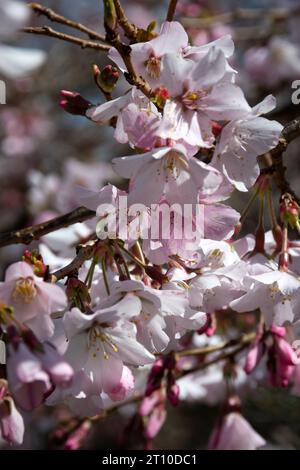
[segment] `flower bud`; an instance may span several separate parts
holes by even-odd
[[[159,87],[154,90],[154,95],[156,95],[152,98],[152,102],[156,104],[159,108],[163,108],[167,100],[170,96],[170,94],[167,88],[163,87]]]
[[[60,95],[64,98],[60,102],[60,106],[67,112],[73,115],[80,115],[85,116],[87,111],[92,105],[92,104],[84,98],[78,93],[65,90],[61,90]]]
[[[103,0],[104,8],[104,21],[105,29],[109,31],[110,32],[114,32],[117,27],[117,16],[115,8],[114,1],[112,0]]]
[[[180,390],[178,385],[174,380],[174,383],[169,387],[168,388],[167,393],[167,397],[172,406],[177,406],[179,402],[179,398]]]
[[[39,254],[37,250],[33,250],[31,253],[29,250],[26,250],[23,255],[22,260],[26,262],[31,266],[33,267],[35,275],[41,277],[45,277],[47,273],[49,268],[48,266],[44,264],[42,256]]]
[[[95,81],[98,87],[105,93],[111,93],[115,87],[119,78],[119,74],[118,70],[115,66],[109,65],[105,66],[103,70],[101,72],[97,65],[93,65],[93,72]]]
[[[283,195],[283,196],[280,203],[280,216],[283,223],[290,226],[290,227],[295,228],[299,231],[300,227],[299,212],[299,208],[298,204],[294,201],[290,195]]]
[[[70,435],[65,444],[64,447],[67,450],[78,450],[81,446],[83,441],[87,436],[91,428],[91,422],[88,420],[86,420],[82,423],[81,423],[79,427]]]

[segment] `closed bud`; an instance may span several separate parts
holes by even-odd
[[[93,72],[95,81],[98,87],[105,93],[111,93],[115,87],[117,82],[119,78],[119,73],[117,68],[111,65],[109,65],[105,66],[103,70],[101,72],[97,65],[93,65]]]
[[[163,87],[159,87],[154,90],[154,97],[152,98],[152,102],[158,106],[159,108],[163,108],[167,100],[170,96],[170,94],[167,88]]]
[[[178,385],[175,381],[171,386],[168,387],[167,393],[167,397],[172,406],[177,406],[179,402],[179,396],[180,390]]]
[[[42,257],[38,252],[37,250],[33,250],[31,253],[29,250],[26,250],[23,255],[22,259],[26,262],[33,267],[35,276],[43,277],[43,278],[47,275],[48,271],[48,266],[43,262],[43,258]]]
[[[60,102],[60,106],[67,112],[73,115],[80,115],[85,116],[87,110],[93,105],[78,93],[65,90],[61,90],[60,94],[63,98]]]
[[[295,228],[296,228],[300,234],[300,230],[299,207],[298,205],[292,198],[290,195],[284,195],[281,200],[280,205],[280,215],[281,219],[284,224],[288,225],[294,229]]]
[[[64,446],[65,450],[78,450],[81,446],[84,440],[87,436],[91,428],[91,422],[88,420],[84,420],[80,425],[69,437],[66,442]]]
[[[105,29],[109,31],[110,32],[114,32],[117,27],[117,16],[115,8],[114,1],[112,0],[103,0],[104,8],[104,21]]]

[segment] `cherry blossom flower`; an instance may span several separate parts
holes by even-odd
[[[259,167],[257,161],[257,157],[265,153],[277,145],[283,126],[276,121],[271,121],[259,115],[269,113],[276,105],[276,101],[274,97],[270,95],[243,116],[228,123],[222,130],[219,142],[216,147],[212,163],[224,173],[232,184],[240,191],[245,191],[254,184],[259,174]]]
[[[14,401],[8,392],[7,382],[0,378],[0,429],[2,437],[6,441],[11,444],[22,444],[23,440],[24,432],[24,426],[23,417],[17,409],[15,405]]]
[[[175,54],[167,54],[163,60],[163,69],[161,75],[161,81],[167,88],[171,97],[166,103],[159,135],[164,138],[170,138],[176,140],[183,139],[191,145],[196,145],[202,147],[212,147],[214,140],[214,136],[212,132],[212,121],[229,120],[240,118],[251,109],[245,99],[241,89],[224,78],[226,74],[226,59],[222,50],[213,46],[208,51],[198,62],[182,58]]]
[[[122,376],[123,364],[138,366],[153,362],[153,356],[136,339],[137,333],[135,325],[126,319],[127,313],[138,315],[140,311],[140,303],[134,295],[128,294],[121,301],[110,307],[101,309],[91,314],[86,314],[75,308],[65,314],[63,321],[69,343],[65,356],[76,371],[83,370],[93,383],[94,388],[100,396],[102,391],[109,393],[119,385]]]
[[[41,404],[53,389],[54,385],[65,385],[69,384],[73,376],[73,371],[69,364],[58,354],[52,345],[46,343],[37,345],[37,351],[32,350],[21,340],[14,341],[13,337],[13,342],[8,344],[8,350],[7,369],[8,381],[11,392],[18,405],[25,410],[32,410]]]
[[[129,142],[131,146],[139,148],[152,148],[157,140],[157,130],[160,124],[161,116],[155,105],[138,90],[134,86],[130,91],[120,97],[98,106],[92,107],[86,113],[87,117],[100,124],[107,124],[112,118],[116,118],[117,122],[114,134],[115,139],[121,143],[125,143]]]
[[[210,438],[209,445],[209,450],[254,450],[265,445],[266,443],[264,439],[259,435],[242,415],[238,412],[230,412],[224,416],[220,423],[215,428]]]
[[[145,286],[143,282],[130,280],[131,281],[123,281],[114,283],[111,287],[111,297],[104,301],[101,305],[107,308],[112,308],[114,303],[127,296],[131,293],[140,303],[140,311],[136,313],[128,311],[127,317],[136,325],[137,331],[137,338],[150,352],[159,352],[173,347],[177,349],[177,343],[175,339],[179,338],[189,329],[200,329],[206,321],[206,316],[203,312],[190,308],[188,298],[185,291],[169,290],[166,289],[161,291]]]
[[[131,57],[138,74],[144,77],[150,85],[150,86],[155,88],[159,85],[162,66],[162,57],[169,53],[180,53],[182,49],[188,46],[188,36],[181,24],[175,21],[171,22],[164,22],[161,28],[159,35],[155,38],[147,42],[132,44],[131,47]],[[116,63],[122,71],[126,71],[126,68],[122,58],[114,48],[111,48],[109,55],[110,59]]]
[[[153,204],[159,203],[163,197],[168,204],[178,203],[181,204],[194,204],[197,202],[199,189],[203,195],[211,194],[218,189],[222,181],[222,175],[217,171],[211,167],[194,158],[189,158],[185,149],[182,145],[176,145],[173,147],[162,147],[140,155],[134,155],[126,157],[117,158],[113,160],[114,168],[120,176],[130,179],[128,202],[129,205],[136,203],[143,204],[149,207]]]
[[[54,312],[65,308],[67,304],[66,296],[63,290],[57,285],[45,282],[39,277],[35,276],[32,267],[25,262],[18,262],[13,264],[6,270],[5,281],[0,283],[0,298],[2,302],[14,308],[14,316],[32,330],[40,340],[44,340],[52,336],[54,329],[53,322],[50,315]]]
[[[299,318],[300,286],[300,281],[289,272],[274,271],[270,271],[261,274],[246,276],[244,280],[244,284],[247,291],[244,295],[230,303],[231,308],[239,312],[246,312],[260,309],[268,325],[274,324],[279,325],[283,325],[286,321],[291,322]]]

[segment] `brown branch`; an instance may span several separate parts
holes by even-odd
[[[118,20],[118,22],[124,31],[126,36],[130,39],[134,41],[135,41],[137,37],[139,32],[139,28],[137,28],[134,24],[130,23],[129,19],[128,19],[122,6],[119,0],[113,0]]]
[[[121,41],[118,33],[116,29],[112,29],[108,23],[105,23],[106,33],[106,38],[107,42],[113,46],[118,51],[122,58],[127,69],[127,72],[123,73],[125,77],[129,84],[136,86],[140,90],[150,99],[154,97],[154,93],[152,91],[150,86],[143,77],[137,75],[133,64],[131,58],[131,50],[130,46],[125,44]]]
[[[50,21],[62,24],[74,29],[76,29],[88,35],[90,39],[95,39],[101,41],[105,41],[105,37],[99,33],[89,28],[82,24],[65,17],[57,13],[53,10],[49,8],[43,6],[37,3],[30,3],[29,6],[35,13],[46,16]]]
[[[59,32],[49,27],[44,26],[42,27],[24,27],[21,31],[32,34],[42,35],[58,39],[78,45],[83,48],[88,48],[96,50],[104,51],[108,51],[110,48],[110,46],[91,41],[86,40],[70,35]]]
[[[96,244],[98,240],[94,240],[94,241],[87,245],[79,246],[79,248],[76,256],[72,262],[66,266],[58,270],[50,275],[51,281],[56,282],[61,279],[77,272],[80,267],[84,264],[84,262],[92,257],[94,253]]]
[[[255,339],[256,333],[252,333],[246,334],[238,338],[227,341],[221,342],[216,345],[211,345],[206,347],[200,348],[194,348],[181,351],[177,352],[175,356],[179,358],[194,355],[204,355],[224,349],[242,344],[247,345],[251,343]]]
[[[85,221],[95,216],[95,212],[88,209],[84,207],[79,207],[73,211],[64,215],[57,217],[46,222],[29,227],[19,230],[0,234],[0,247],[1,247],[13,244],[30,244],[33,240],[37,240],[41,237],[47,234],[76,223]]]
[[[179,0],[170,0],[170,1],[167,13],[166,20],[166,21],[170,22],[173,21],[177,4],[177,1]]]

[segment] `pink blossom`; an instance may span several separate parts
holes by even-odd
[[[8,347],[7,372],[9,386],[12,394],[18,405],[25,410],[32,410],[42,404],[46,397],[52,389],[50,378],[44,370],[40,361],[28,348],[23,342],[21,342],[16,348],[10,345]]]
[[[299,315],[300,289],[300,281],[290,273],[273,270],[267,270],[269,271],[261,274],[246,276],[244,280],[246,293],[239,298],[231,302],[231,308],[239,312],[248,312],[256,309],[260,309],[268,325],[275,324],[281,326],[287,321],[293,322]]]
[[[265,445],[266,443],[264,439],[259,435],[239,412],[230,412],[223,417],[221,421],[212,432],[209,442],[209,450],[254,450]]]
[[[111,400],[116,401],[120,401],[125,399],[133,390],[135,381],[134,382],[134,377],[131,371],[128,367],[124,366],[123,365],[123,369],[121,378],[119,384],[114,387],[108,394]]]
[[[164,22],[161,28],[159,35],[155,38],[147,42],[132,44],[131,47],[131,57],[138,74],[142,76],[147,80],[151,87],[155,88],[159,85],[160,81],[162,58],[169,53],[180,53],[181,50],[188,45],[188,36],[181,24],[175,21],[171,22]],[[111,47],[109,54],[110,59],[116,63],[122,71],[126,71],[125,65],[117,50]]]
[[[221,170],[235,187],[241,191],[245,191],[254,184],[259,174],[259,167],[257,161],[257,157],[265,153],[277,145],[283,126],[276,121],[270,121],[259,116],[269,112],[276,106],[276,101],[274,97],[270,95],[259,104],[243,116],[232,121],[223,128],[219,141],[216,147],[212,164]]]
[[[171,97],[165,105],[162,123],[158,134],[164,138],[171,138],[175,140],[183,139],[190,144],[205,147],[212,147],[214,140],[214,136],[212,132],[212,121],[238,119],[248,112],[250,108],[244,97],[242,90],[226,79],[226,59],[222,50],[212,46],[200,60],[196,62],[180,57],[175,54],[167,54],[163,60],[163,69],[161,75],[162,84],[167,87]]]
[[[218,189],[222,181],[222,177],[220,173],[211,167],[192,157],[188,157],[186,149],[181,145],[177,145],[173,147],[162,147],[140,155],[134,155],[126,157],[117,158],[113,160],[114,167],[119,175],[130,179],[128,202],[129,205],[136,203],[144,204],[149,207],[153,204],[159,203],[163,197],[168,204],[178,203],[181,204],[196,204],[198,197],[198,193],[201,189],[202,195],[209,195]]]
[[[122,375],[124,362],[129,365],[143,365],[152,362],[154,358],[136,338],[137,333],[135,325],[127,319],[128,311],[134,316],[139,314],[141,306],[139,299],[131,294],[127,294],[122,300],[106,308],[102,308],[89,315],[82,313],[79,309],[75,308],[65,314],[63,321],[69,343],[65,356],[76,372],[82,370],[92,381],[95,393],[99,394],[103,391],[108,394],[119,385]]]
[[[9,385],[11,392],[19,406],[26,410],[31,410],[40,405],[56,385],[67,386],[71,381],[73,377],[73,370],[69,364],[59,355],[54,346],[49,343],[40,343],[34,335],[29,331],[25,331],[22,338],[13,326],[8,327],[8,347],[7,372]]]
[[[22,444],[23,440],[24,430],[24,424],[22,416],[17,409],[12,398],[8,393],[6,381],[0,379],[0,427],[2,438],[11,444]]]
[[[6,270],[5,281],[0,283],[0,298],[2,302],[14,308],[14,316],[32,330],[41,341],[52,336],[54,329],[53,322],[50,315],[57,310],[63,309],[67,303],[66,295],[62,289],[57,285],[45,282],[39,277],[35,276],[32,267],[25,262],[18,262],[13,264]]]

